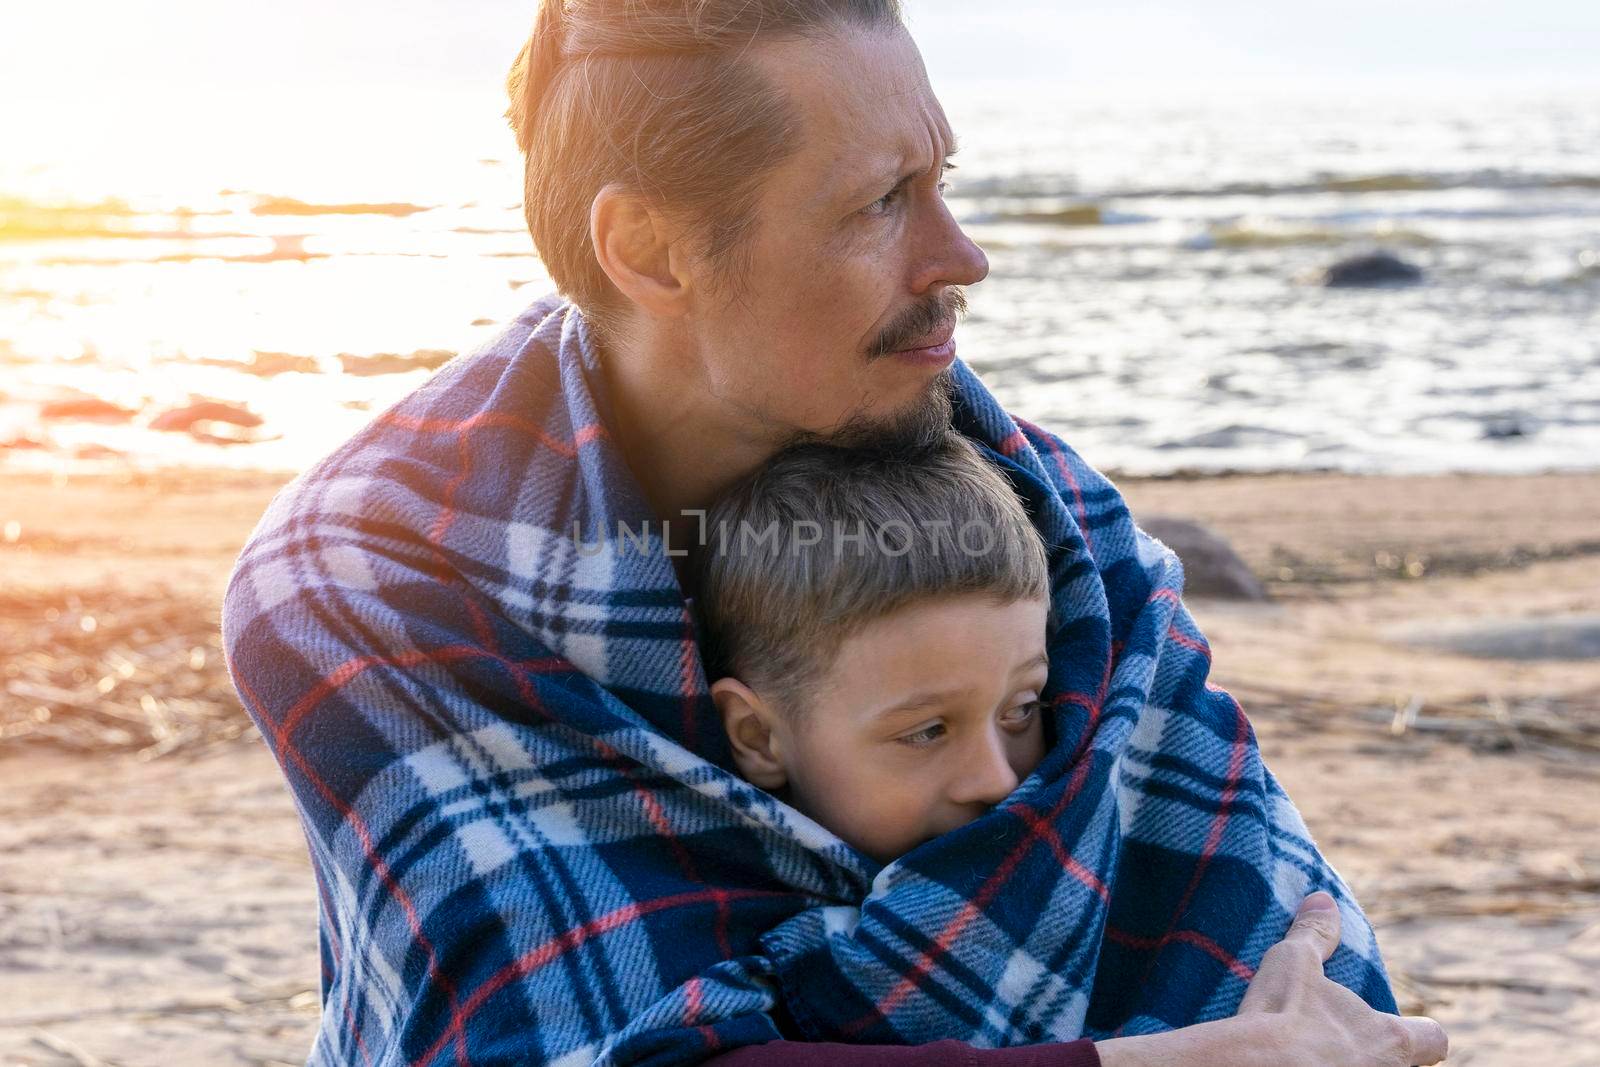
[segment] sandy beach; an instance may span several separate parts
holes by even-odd
[[[1199,519],[1228,540],[1272,594],[1268,603],[1190,602],[1215,649],[1215,677],[1249,709],[1268,760],[1373,918],[1404,1007],[1442,1020],[1460,1065],[1600,1065],[1600,706],[1600,658],[1474,657],[1412,644],[1421,633],[1519,621],[1536,634],[1549,618],[1600,615],[1600,475],[1369,477],[1301,474],[1121,481],[1135,514]],[[297,819],[274,762],[241,716],[222,666],[215,619],[230,565],[282,476],[184,472],[60,477],[0,472],[0,1057],[0,1065],[303,1064],[317,1017],[316,896]]]

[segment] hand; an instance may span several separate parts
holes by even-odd
[[[1296,1064],[1339,1065],[1343,1067],[1407,1067],[1436,1064],[1445,1058],[1449,1041],[1440,1024],[1429,1018],[1401,1018],[1372,1010],[1356,993],[1324,977],[1323,965],[1340,943],[1340,913],[1332,897],[1323,891],[1307,896],[1285,938],[1267,951],[1242,1001],[1237,1017],[1266,1023],[1284,1067]]]
[[[1373,1010],[1357,994],[1325,977],[1323,966],[1340,942],[1340,915],[1331,896],[1320,892],[1307,897],[1286,937],[1266,953],[1235,1017],[1158,1034],[1108,1040],[1096,1044],[1103,1067],[1165,1067],[1175,1064],[1196,1067],[1409,1067],[1440,1063],[1447,1053],[1447,1037],[1437,1022],[1426,1018],[1401,1018]]]

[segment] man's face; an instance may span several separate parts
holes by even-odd
[[[799,714],[781,716],[775,725],[775,738],[792,804],[866,854],[886,863],[930,839],[972,821],[1009,795],[1043,758],[1045,741],[1039,701],[1048,671],[1045,644],[1048,603],[1042,598],[999,604],[987,596],[970,594],[908,605],[851,635]]]
[[[750,53],[772,82],[788,93],[800,118],[797,150],[766,179],[747,253],[749,268],[732,292],[722,290],[695,305],[691,326],[717,400],[761,438],[780,444],[798,434],[833,435],[839,431],[931,417],[947,423],[948,368],[955,355],[950,333],[964,304],[958,287],[979,282],[989,270],[985,255],[959,228],[942,199],[942,176],[954,139],[910,36],[898,27],[887,31],[850,28],[826,37],[767,43]]]

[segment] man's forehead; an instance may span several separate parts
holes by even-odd
[[[916,48],[904,32],[866,31],[853,35],[841,35],[781,43],[760,57],[769,74],[789,95],[799,118],[798,149],[787,166],[820,200],[837,196],[842,190],[885,177],[895,181],[910,163],[933,166],[955,150],[955,135],[930,85]]]

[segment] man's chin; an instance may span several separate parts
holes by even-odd
[[[924,449],[938,441],[950,428],[953,411],[954,380],[952,371],[947,368],[930,380],[924,390],[912,400],[889,412],[870,409],[856,413],[829,432],[805,435],[807,439],[843,447],[893,451]]]

